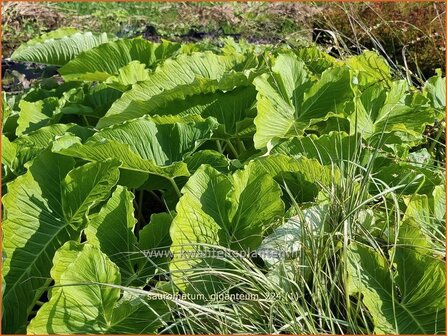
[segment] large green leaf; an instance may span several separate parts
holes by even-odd
[[[78,80],[103,81],[112,76],[118,75],[121,68],[126,67],[131,61],[138,61],[143,64],[148,68],[153,67],[155,63],[165,59],[171,56],[180,48],[179,44],[166,41],[160,44],[152,42],[139,38],[133,39],[123,39],[102,44],[94,48],[82,53],[62,67],[59,71],[62,76],[67,80]]]
[[[361,148],[361,144],[357,135],[349,135],[343,132],[331,132],[330,134],[326,134],[319,137],[314,135],[297,137],[292,138],[275,146],[271,151],[271,154],[278,153],[298,158],[298,157],[303,156],[310,159],[315,159],[324,165],[330,165],[334,163],[339,163],[343,161],[354,161],[354,159],[360,155]]]
[[[363,87],[368,86],[376,82],[382,82],[385,84],[389,84],[391,81],[391,72],[390,68],[385,59],[376,52],[367,50],[362,53],[363,54],[351,57],[347,59],[346,63],[350,68],[356,72],[357,76],[358,84]]]
[[[169,235],[169,228],[173,217],[166,213],[152,215],[150,223],[139,232],[139,239],[138,243],[133,230],[137,221],[134,216],[133,200],[135,196],[124,187],[118,186],[108,201],[96,215],[92,216],[85,231],[88,243],[101,249],[120,269],[123,285],[143,285],[158,272],[158,265],[166,270],[169,259],[169,247],[171,243]]]
[[[310,81],[304,63],[293,56],[289,54],[280,54],[276,60],[272,69],[272,74],[264,74],[254,80],[254,83],[258,92],[257,101],[257,115],[255,119],[256,129],[254,140],[256,148],[261,148],[267,145],[268,142],[276,137],[286,137],[289,133],[294,123],[295,110],[293,102],[301,105],[303,98],[304,90],[310,86]]]
[[[57,116],[59,109],[59,100],[55,97],[50,97],[34,102],[30,102],[23,100],[20,101],[19,106],[20,110],[18,120],[17,122],[18,124],[16,131],[17,136],[34,131],[53,122]]]
[[[176,208],[177,214],[172,223],[170,233],[172,240],[171,250],[175,256],[171,264],[172,275],[180,289],[186,287],[182,277],[192,268],[201,263],[201,257],[188,257],[188,253],[200,252],[204,247],[196,244],[208,244],[219,245],[239,251],[252,251],[259,246],[266,228],[274,218],[283,214],[284,206],[281,200],[281,190],[271,177],[255,167],[248,167],[229,176],[225,175],[206,165],[202,165],[189,180],[182,190],[183,194]]]
[[[384,133],[399,132],[414,136],[420,136],[423,132],[426,125],[434,122],[434,116],[432,111],[427,104],[427,100],[418,93],[410,94],[410,89],[406,81],[400,80],[392,83],[389,90],[380,83],[372,85],[363,91],[353,104],[356,111],[349,116],[351,123],[351,133],[361,133],[365,139],[374,138],[378,138]]]
[[[343,111],[344,105],[353,95],[351,84],[351,75],[349,69],[345,67],[337,67],[328,69],[323,72],[320,79],[314,83],[310,82],[304,63],[291,54],[281,54],[276,59],[270,74],[261,75],[253,81],[258,91],[257,104],[258,114],[255,119],[256,131],[254,138],[256,148],[264,148],[270,141],[280,138],[287,138],[293,135],[301,135],[311,124]]]
[[[323,166],[315,159],[309,159],[303,156],[298,158],[291,157],[281,154],[274,154],[254,159],[250,164],[260,169],[274,178],[277,183],[287,190],[286,199],[289,199],[288,203],[293,204],[292,199],[299,202],[304,202],[313,201],[321,189],[329,188],[338,183],[341,177],[339,169],[334,166]]]
[[[385,157],[380,157],[375,159],[372,174],[377,183],[370,185],[370,193],[377,193],[388,187],[395,187],[398,192],[405,195],[408,195],[416,193],[423,194],[431,194],[436,186],[440,185],[444,180],[444,173],[442,170],[435,167],[425,166],[421,167],[420,165],[399,161]]]
[[[161,65],[156,68],[154,72],[149,75],[149,79],[143,82],[136,84],[119,99],[114,103],[103,119],[98,123],[97,127],[101,128],[106,126],[133,118],[136,116],[141,116],[141,111],[134,115],[133,108],[135,102],[139,102],[137,106],[145,102],[149,102],[155,96],[162,94],[167,90],[173,90],[178,86],[191,84],[198,78],[203,78],[212,80],[225,81],[225,74],[238,65],[243,63],[246,59],[241,55],[237,55],[226,56],[216,55],[210,52],[203,53],[193,53],[190,55],[181,54],[175,59],[168,59]],[[229,77],[232,81],[225,86],[227,90],[232,89],[235,85],[233,77]],[[174,95],[182,95],[182,90],[173,92]],[[247,80],[245,76],[241,76],[241,80]],[[161,102],[165,102],[162,97]]]
[[[230,161],[227,157],[220,153],[216,151],[212,150],[203,150],[195,153],[184,160],[187,164],[189,172],[194,172],[203,164],[207,164],[219,171],[223,173],[228,173],[230,166]]]
[[[136,250],[136,238],[133,232],[136,221],[133,213],[134,211],[132,203],[134,198],[133,194],[128,191],[124,187],[118,186],[106,204],[101,208],[100,212],[93,216],[89,221],[85,231],[88,242],[94,246],[98,247],[104,253],[120,268],[120,272],[124,283],[127,283],[134,273],[134,267],[133,254]]]
[[[229,76],[226,82],[202,78],[194,80],[194,82],[186,85],[179,85],[172,89],[163,91],[147,100],[138,100],[130,102],[126,109],[117,114],[111,114],[108,112],[106,116],[100,119],[98,123],[98,128],[146,115],[167,116],[174,115],[179,117],[179,120],[184,117],[197,115],[205,118],[211,116],[216,118],[223,127],[223,132],[227,134],[233,134],[236,132],[237,122],[242,120],[247,116],[246,111],[254,104],[256,93],[253,86],[249,86],[249,80],[243,75],[239,73],[235,73]],[[234,87],[238,88],[232,90],[228,90]],[[243,83],[243,87],[237,87]]]
[[[13,143],[3,134],[1,136],[1,169],[2,169],[1,173],[2,179],[1,183],[2,187],[2,192],[3,194],[7,193],[7,184],[17,177],[16,176],[20,174],[17,174],[14,170],[13,165],[14,167],[14,161],[17,155],[17,146]]]
[[[11,59],[18,61],[24,61],[62,66],[82,52],[93,48],[99,45],[110,41],[110,37],[105,33],[99,35],[95,35],[90,32],[82,33],[72,29],[64,29],[44,35],[38,39],[33,40],[21,46],[12,54]]]
[[[122,92],[110,87],[103,83],[94,85],[88,84],[64,92],[62,100],[63,105],[60,111],[64,114],[73,114],[91,116],[98,118],[102,117],[107,111],[115,100],[119,98],[122,94]]]
[[[182,161],[185,156],[192,152],[205,140],[211,137],[212,131],[216,126],[215,120],[211,118],[202,122],[183,124],[178,123],[157,125],[151,118],[145,117],[104,129],[96,133],[83,144],[79,138],[72,136],[65,136],[58,139],[53,145],[53,151],[66,155],[84,159],[90,161],[99,161],[114,158],[121,162],[121,169],[134,172],[135,184],[140,185],[146,180],[149,173],[171,179],[178,176],[189,176],[187,165]]]
[[[58,250],[54,258],[54,266],[51,273],[56,285],[51,291],[51,299],[40,308],[36,316],[30,323],[27,330],[28,334],[100,334],[104,333],[115,334],[129,334],[154,333],[162,323],[161,317],[166,311],[166,306],[160,301],[148,301],[143,298],[129,292],[120,297],[120,289],[116,287],[120,285],[121,279],[118,267],[103,253],[97,248],[90,245],[83,245],[70,241]]]
[[[115,76],[109,77],[105,82],[108,86],[124,92],[131,88],[132,85],[146,80],[148,79],[150,73],[145,64],[137,60],[130,62],[118,70],[118,74]]]
[[[33,159],[49,145],[57,136],[61,136],[67,132],[74,134],[82,138],[85,138],[93,134],[92,130],[73,124],[56,124],[43,127],[37,130],[21,136],[9,143],[6,140],[2,145],[2,149],[7,151],[4,154],[2,151],[2,157],[7,161],[3,161],[17,176],[25,172],[25,164]],[[9,158],[4,156],[9,153]]]
[[[6,165],[7,166],[12,170],[13,170],[13,163],[17,156],[17,145],[12,142],[3,134],[2,135],[1,149],[2,151],[2,165]]]
[[[84,228],[85,218],[90,208],[106,198],[118,178],[117,162],[92,163],[73,169],[73,160],[47,151],[43,152],[35,159],[25,175],[19,177],[8,186],[8,192],[3,199],[5,214],[3,225],[3,248],[8,257],[3,264],[3,273],[6,284],[3,299],[3,333],[23,333],[27,322],[27,317],[36,302],[49,284],[49,274],[54,253],[67,240],[79,238],[81,230]]]
[[[437,250],[441,255],[445,255],[446,227],[445,225],[446,201],[445,187],[442,185],[435,187],[431,196],[414,194],[410,196],[406,197],[405,201],[407,206],[404,216],[404,220],[410,220],[418,224],[423,234],[430,238],[431,247]]]
[[[300,47],[295,50],[294,51],[299,58],[304,62],[309,70],[316,74],[320,74],[327,69],[337,64],[339,61],[325,52],[326,51],[320,50],[316,45],[311,47]]]
[[[445,334],[445,266],[442,260],[436,259],[425,249],[416,248],[421,244],[420,233],[415,229],[403,228],[404,233],[400,235],[400,244],[395,249],[395,255],[394,262],[396,271],[392,271],[389,261],[383,256],[369,247],[352,243],[349,248],[348,254],[349,294],[361,293],[363,301],[371,314],[374,326],[374,332],[380,334]]]
[[[446,100],[446,78],[441,76],[441,72],[439,72],[437,76],[432,77],[426,81],[423,91],[430,101],[432,107],[434,107],[438,112],[437,117],[441,120],[443,119],[445,114]]]
[[[170,247],[172,243],[169,233],[174,214],[166,213],[151,214],[150,223],[143,228],[139,233],[139,238],[138,247],[145,257],[138,260],[139,267],[138,271],[138,275],[143,278],[152,277],[158,273],[164,273],[169,270],[170,254]]]
[[[64,114],[73,114],[93,116],[97,118],[101,117],[108,109],[114,101],[120,97],[122,93],[103,84],[95,85],[87,84],[81,85],[76,81],[71,83],[67,83],[50,88],[36,87],[27,92],[18,104],[19,110],[17,121],[16,136],[27,134],[40,128],[57,122],[62,118]]]

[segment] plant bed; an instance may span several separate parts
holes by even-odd
[[[354,56],[336,59],[314,45],[256,44],[226,38],[215,44],[204,41],[189,43],[121,38],[64,28],[27,42],[12,53],[11,60],[56,66],[59,75],[37,80],[20,94],[2,93],[3,280],[3,332],[10,334],[234,334],[373,334],[445,334],[445,135],[445,78],[439,73],[417,88],[392,70],[386,60],[373,50]]]

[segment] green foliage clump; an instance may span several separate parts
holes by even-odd
[[[384,58],[372,50],[340,61],[314,46],[301,47],[257,45],[225,39],[219,47],[207,43],[183,44],[164,40],[157,44],[140,38],[127,39],[64,28],[33,39],[16,49],[11,59],[57,66],[58,75],[37,82],[20,95],[2,94],[3,279],[3,332],[37,334],[177,334],[282,333],[291,334],[364,333],[445,334],[445,211],[444,162],[439,159],[444,131],[445,78],[437,73],[420,90],[396,75]],[[437,130],[436,137],[427,139],[425,131],[429,126]]]

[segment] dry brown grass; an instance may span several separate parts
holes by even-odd
[[[445,59],[445,5],[441,3],[429,2],[366,3],[327,4],[327,9],[314,19],[319,27],[330,30],[336,33],[337,37],[345,43],[345,50],[357,52],[364,48],[373,49],[378,49],[389,56],[398,67],[407,68],[417,76],[422,77],[434,74],[435,67],[444,69]]]
[[[183,21],[196,26],[199,29],[209,29],[210,27],[217,29],[224,27],[225,30],[235,33],[241,33],[242,36],[249,39],[271,40],[284,38],[284,33],[291,33],[298,30],[303,33],[304,37],[309,38],[311,33],[312,23],[312,19],[317,13],[321,12],[322,8],[310,3],[291,2],[287,3],[283,2],[276,3],[256,2],[238,2],[236,3],[219,3],[213,6],[208,6],[198,7],[193,3],[182,3],[178,8],[179,17]]]
[[[12,52],[16,48],[22,43],[43,33],[49,31],[56,29],[63,25],[64,15],[56,11],[46,4],[33,2],[3,2],[2,7],[2,55],[7,58]]]

